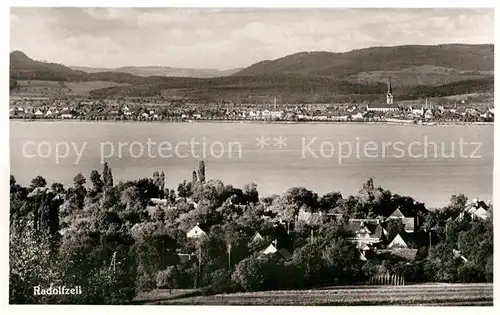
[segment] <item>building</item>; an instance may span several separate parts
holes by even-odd
[[[278,243],[281,245],[286,245],[288,242],[288,235],[287,231],[282,224],[276,224],[272,227],[256,232],[249,242],[249,245],[253,243],[262,241],[266,239],[271,239],[273,243]]]
[[[392,92],[392,84],[391,79],[389,79],[389,83],[388,90],[386,96],[386,102],[388,105],[392,105],[394,102],[394,98]]]
[[[410,106],[410,110],[413,115],[418,117],[422,117],[424,114],[424,109],[423,107],[419,108],[414,108]]]
[[[386,104],[379,102],[373,102],[367,105],[367,111],[376,112],[392,112],[399,111],[399,109],[396,105],[392,104]]]
[[[388,112],[399,111],[399,107],[394,104],[394,97],[392,93],[392,84],[390,79],[389,81],[388,90],[386,94],[386,102],[384,103],[377,101],[367,104],[367,111],[378,112]]]
[[[186,237],[189,238],[198,238],[207,235],[208,227],[209,226],[203,225],[198,224],[192,228],[186,233]]]
[[[284,113],[283,111],[273,111],[265,110],[262,112],[262,116],[265,118],[276,118],[274,119],[282,118],[282,117]]]
[[[301,208],[298,213],[297,220],[298,221],[302,221],[309,225],[319,225],[323,223],[323,214],[321,211],[317,212],[311,212],[305,211]]]
[[[434,115],[431,109],[427,109],[427,110],[424,115],[424,118],[427,119],[433,119],[434,117]]]
[[[397,248],[408,248],[408,244],[407,242],[401,234],[397,234],[387,247],[388,249]]]
[[[292,255],[289,251],[284,248],[279,248],[277,247],[277,243],[273,241],[270,245],[263,250],[261,252],[262,255],[276,254],[276,253],[286,259],[290,259],[292,256]]]
[[[490,217],[489,205],[488,205],[483,201],[476,198],[472,200],[472,202],[465,208],[465,213],[468,213],[474,220],[480,219],[484,220]],[[463,217],[463,214],[460,215]]]
[[[363,120],[364,117],[362,113],[358,112],[360,113],[357,113],[351,116],[351,119],[354,120]]]
[[[407,217],[401,212],[400,208],[398,208],[387,218],[390,220],[401,220],[405,227],[405,232],[410,233],[414,232],[415,230],[415,217]]]
[[[354,234],[354,237],[348,239],[352,242],[357,243],[358,248],[362,249],[367,245],[371,246],[376,245],[380,243],[384,240],[387,235],[387,231],[381,226],[378,220],[362,219],[350,219],[347,228],[350,231]]]

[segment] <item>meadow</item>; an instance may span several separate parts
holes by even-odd
[[[459,306],[472,305],[476,306],[483,305],[493,306],[493,285],[480,283],[462,284],[450,284],[433,283],[401,286],[343,286],[309,290],[292,290],[223,294],[207,296],[192,296],[184,297],[172,294],[172,298],[158,294],[158,300],[150,297],[149,302],[144,302],[151,304],[201,305],[289,305],[330,306],[381,305],[423,305],[427,306],[436,305],[442,306],[447,305]]]

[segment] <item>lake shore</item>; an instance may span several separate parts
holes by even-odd
[[[425,127],[446,126],[467,126],[471,125],[478,126],[494,126],[494,122],[435,122],[420,124],[409,122],[383,121],[272,121],[250,120],[203,120],[181,121],[152,120],[152,121],[120,120],[90,120],[68,119],[30,119],[10,118],[11,121],[22,122],[65,122],[88,123],[155,123],[159,124],[170,123],[180,124],[211,123],[215,123],[219,124],[223,123],[232,124],[281,124],[285,125],[296,124],[340,124],[347,125],[351,124],[374,125],[386,125],[409,126]]]

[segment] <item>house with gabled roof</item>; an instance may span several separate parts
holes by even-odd
[[[403,232],[398,233],[390,242],[387,246],[387,249],[402,248],[412,248],[416,247],[416,243],[418,243],[414,240],[415,236],[415,235],[403,231]]]
[[[274,241],[263,250],[261,252],[262,255],[277,254],[281,256],[281,257],[285,259],[289,259],[293,256],[292,255],[286,248],[282,247],[278,247],[278,244],[280,244],[276,241]]]
[[[381,243],[387,235],[387,231],[381,226],[379,220],[363,219],[350,219],[346,228],[355,235],[348,240],[357,243],[359,249],[366,245],[373,245]]]
[[[198,238],[204,236],[206,236],[209,230],[209,226],[206,224],[200,224],[198,223],[186,233],[186,237],[189,238]]]
[[[408,233],[411,233],[415,231],[415,217],[406,217],[402,212],[399,207],[387,218],[390,220],[401,220],[405,227],[405,231]]]
[[[405,217],[401,211],[399,207],[387,218],[392,219],[400,219]]]
[[[408,245],[399,232],[389,244],[387,247],[388,249],[395,248],[408,248]]]
[[[320,210],[320,212],[313,212],[305,211],[301,208],[298,213],[297,219],[298,221],[302,221],[310,225],[315,225],[322,224],[323,222],[323,214]]]
[[[465,208],[465,213],[468,213],[472,218],[473,219],[482,219],[484,220],[490,217],[489,206],[483,201],[476,198],[472,200],[472,202]],[[463,217],[463,214],[460,215]]]
[[[255,232],[255,233],[250,240],[248,244],[250,245],[251,244],[266,239],[271,239],[280,243],[281,244],[288,244],[288,235],[286,230],[282,224],[274,224],[274,226]]]

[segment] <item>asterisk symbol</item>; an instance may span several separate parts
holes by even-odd
[[[269,141],[269,138],[265,138],[264,136],[259,137],[261,138],[256,138],[257,144],[255,145],[261,149],[265,149],[264,148],[269,146],[270,145],[266,142]]]
[[[278,138],[274,138],[275,143],[274,144],[275,148],[276,146],[280,149],[281,149],[287,146],[287,138],[280,136]]]

